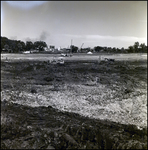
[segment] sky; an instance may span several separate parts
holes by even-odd
[[[100,46],[123,48],[121,47],[127,48],[131,45],[134,45],[135,42],[144,43],[147,45],[147,1],[1,1],[1,36],[3,36],[14,40],[31,41],[33,42],[39,40],[46,42],[48,46],[53,45],[57,48],[68,48],[71,44],[76,46],[80,48],[83,43],[82,48]]]

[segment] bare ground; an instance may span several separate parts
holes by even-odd
[[[146,97],[147,69],[145,60],[121,62],[123,61],[117,61],[110,63],[103,61],[99,63],[96,61],[76,61],[74,62],[67,60],[64,65],[52,65],[47,63],[47,61],[29,61],[1,62],[1,148],[6,149],[66,149],[70,148],[83,149],[136,149],[147,149],[147,102]]]

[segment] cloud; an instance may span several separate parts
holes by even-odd
[[[87,39],[98,40],[102,39],[106,40],[104,39],[108,40],[123,41],[142,41],[146,39],[144,38],[137,37],[131,36],[112,36],[106,35],[108,36],[94,35],[86,35],[86,36]]]
[[[54,45],[57,47],[67,48],[71,44],[71,40],[72,40],[72,44],[79,47],[84,43],[84,46],[82,47],[88,47],[101,46],[113,47],[117,47],[121,48],[122,47],[126,48],[129,46],[134,44],[134,42],[145,43],[146,45],[148,44],[144,41],[147,41],[147,38],[136,37],[132,36],[114,36],[106,35],[108,36],[98,35],[86,35],[68,34],[49,34],[48,32],[44,31],[42,31],[38,37],[34,38],[29,38],[29,37],[24,40],[26,41],[30,41],[34,42],[40,40],[45,42],[49,45]]]
[[[46,2],[47,1],[6,1],[8,4],[14,7],[20,8],[23,9],[30,9],[36,6],[38,6]]]
[[[65,36],[71,38],[79,38],[88,40],[92,41],[101,40],[107,40],[122,41],[129,41],[127,42],[132,41],[143,41],[146,39],[144,37],[140,37],[128,36],[116,36],[104,35],[106,36],[98,35],[76,35],[70,34],[72,35],[68,34],[64,34],[63,36]]]
[[[77,38],[84,38],[85,35],[79,35],[67,34],[63,34],[62,36],[70,37]]]
[[[70,43],[71,39],[73,39],[73,41],[74,45],[79,46],[83,43],[85,43],[86,48],[88,46],[89,46],[93,47],[97,45],[103,46],[116,47],[128,47],[130,45],[134,44],[134,42],[145,43],[146,45],[146,42],[144,42],[148,39],[143,37],[126,36],[115,36],[105,35],[107,36],[99,35],[80,35],[66,34],[62,34],[60,35],[59,33],[58,38],[59,40],[58,45],[61,41],[61,39],[63,40],[64,38],[64,42]],[[54,36],[57,37],[57,35]],[[65,44],[66,46],[66,43]]]

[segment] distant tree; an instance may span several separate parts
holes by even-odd
[[[46,42],[42,41],[38,41],[34,42],[34,48],[40,51],[44,51],[44,48],[48,46],[47,45]]]
[[[95,46],[97,47],[94,47],[95,52],[101,52],[99,51],[103,49],[103,47],[99,46]]]
[[[145,44],[146,43],[141,43],[139,47],[140,47],[140,51],[143,52],[147,52],[147,48]]]
[[[34,48],[34,46],[32,42],[30,41],[26,41],[26,50],[30,50]]]
[[[146,47],[145,43],[142,43],[138,46],[142,49],[144,49]]]
[[[22,44],[20,42],[17,44],[18,50],[19,52],[22,51]]]
[[[6,43],[4,46],[4,49],[8,51],[9,47],[8,43],[7,45]]]
[[[13,53],[18,53],[17,40],[11,40],[10,39],[9,44],[11,48]]]
[[[129,46],[128,48],[128,52],[131,53],[135,52],[134,51],[134,50],[133,46]]]
[[[120,51],[120,48],[117,48],[116,51],[118,53],[120,53],[121,49]]]
[[[125,48],[124,51],[124,53],[128,53],[128,48]]]
[[[125,50],[123,46],[121,49],[121,53],[124,53],[124,49]]]
[[[108,53],[112,52],[112,48],[110,47],[108,47],[107,50]]]
[[[2,47],[1,51],[4,50],[4,52],[10,52],[10,49],[8,44],[5,44],[3,48]]]
[[[108,48],[107,47],[103,47],[103,51],[106,52],[107,52]]]
[[[112,50],[115,54],[117,51],[116,47],[113,47]]]
[[[73,53],[77,53],[78,47],[77,46],[71,45],[70,48],[72,52]]]
[[[22,41],[18,40],[17,43],[17,47],[19,51],[23,51],[26,47],[25,43]]]
[[[8,38],[4,37],[1,37],[1,48],[2,50],[7,43],[8,46]]]
[[[91,49],[92,48],[88,47],[86,49],[87,52],[91,51]]]
[[[22,49],[21,49],[23,52],[26,48],[26,46],[25,42],[21,41],[20,42],[21,46],[22,44]]]
[[[135,42],[133,46],[134,50],[134,52],[138,52],[139,44],[139,42]]]

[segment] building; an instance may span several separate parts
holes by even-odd
[[[50,51],[54,52],[55,48],[55,46],[51,45],[49,47],[49,51]]]

